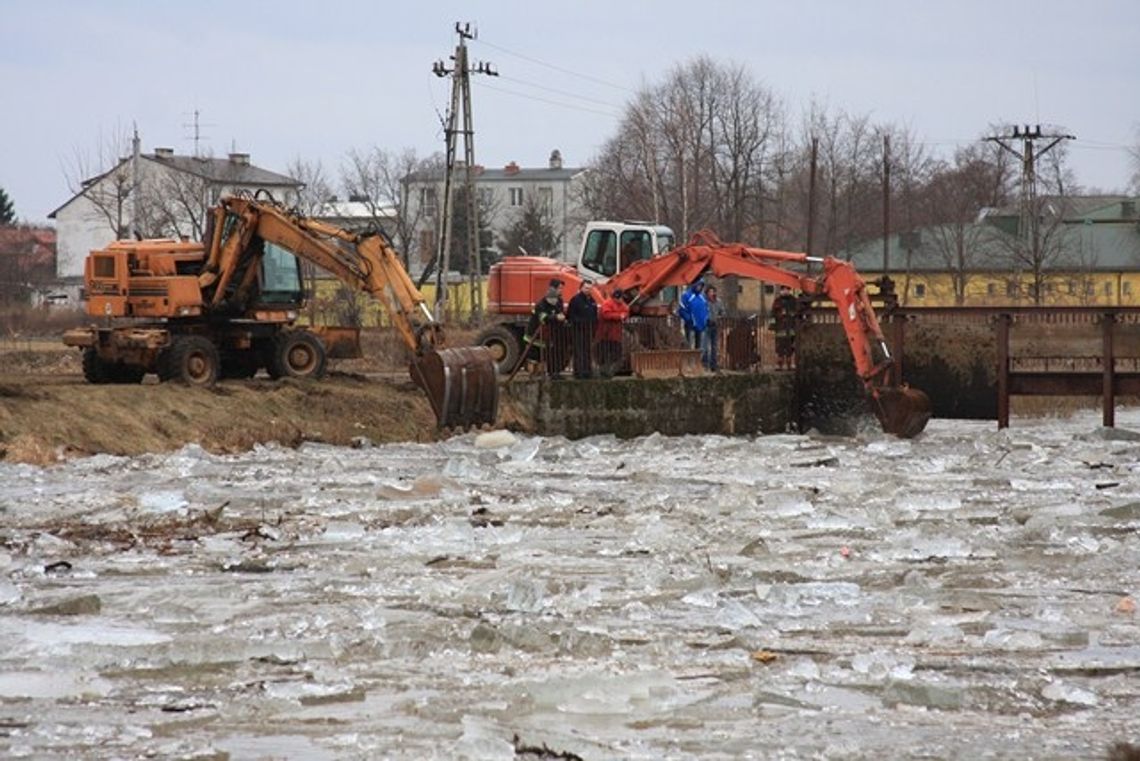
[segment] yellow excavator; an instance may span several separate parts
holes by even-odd
[[[88,313],[104,323],[66,332],[63,343],[82,348],[84,376],[91,383],[139,383],[147,373],[193,386],[210,386],[220,377],[251,377],[264,368],[272,377],[321,378],[329,356],[358,354],[357,334],[346,329],[301,327],[296,322],[305,303],[301,259],[325,270],[349,286],[381,301],[409,351],[411,378],[425,391],[440,426],[463,428],[495,423],[499,392],[494,358],[485,347],[444,348],[444,333],[386,237],[380,231],[352,232],[301,215],[267,197],[228,196],[209,212],[203,243],[166,240],[117,241],[89,255],[84,269]]]

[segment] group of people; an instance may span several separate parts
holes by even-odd
[[[584,279],[578,291],[566,305],[563,300],[564,281],[556,278],[549,281],[547,294],[535,304],[526,332],[524,355],[520,360],[544,358],[548,378],[560,379],[566,363],[565,350],[572,348],[573,374],[576,379],[593,378],[596,357],[598,374],[607,379],[616,373],[622,361],[622,326],[631,312],[621,289],[615,289],[599,304],[594,295],[594,284]],[[702,365],[711,372],[718,372],[718,323],[727,314],[715,287],[698,279],[687,287],[679,301],[676,315],[681,319],[687,348],[700,350]],[[798,311],[797,300],[788,287],[782,287],[773,304],[771,327],[775,334],[778,369],[791,369],[794,365],[795,330]]]
[[[716,286],[706,287],[702,279],[698,279],[683,292],[678,307],[677,313],[682,322],[686,344],[691,349],[700,349],[702,365],[711,372],[718,372],[718,323],[726,314],[725,308],[719,300]]]
[[[573,374],[576,379],[590,379],[594,373],[595,348],[599,376],[606,378],[612,377],[618,370],[622,359],[622,325],[630,313],[621,289],[614,289],[599,305],[593,294],[593,282],[583,279],[578,293],[571,298],[568,305],[564,305],[563,298],[564,280],[551,279],[545,296],[535,304],[525,336],[526,350],[530,358],[537,358],[536,353],[544,355],[547,375],[552,379],[560,379],[565,363],[565,349],[572,346]]]

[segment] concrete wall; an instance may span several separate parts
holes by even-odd
[[[627,438],[658,432],[667,435],[784,433],[795,421],[796,402],[793,376],[788,373],[775,373],[641,380],[623,378],[607,381],[517,381],[503,387],[505,411],[509,420],[521,429],[544,435],[563,435],[573,439],[605,433]]]

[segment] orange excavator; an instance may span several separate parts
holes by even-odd
[[[905,386],[892,386],[888,375],[893,359],[868,296],[865,284],[850,262],[832,257],[812,257],[807,254],[756,248],[737,243],[722,243],[712,232],[702,230],[686,244],[662,254],[634,262],[594,288],[595,299],[603,300],[616,289],[621,289],[634,314],[660,314],[662,306],[647,303],[665,288],[690,284],[706,273],[718,277],[737,276],[795,288],[808,295],[827,298],[836,305],[858,376],[864,386],[870,406],[885,431],[905,438],[920,434],[931,416],[931,403],[925,392]],[[574,293],[583,277],[570,265],[536,269],[530,258],[522,257],[516,265],[509,257],[492,269],[492,283],[509,283],[515,288],[529,288],[532,294],[499,294],[500,302],[537,301],[546,286],[546,279],[553,275],[565,281],[567,292]],[[819,266],[817,273],[792,269],[797,265]],[[511,268],[517,268],[524,277],[512,277]],[[535,272],[529,279],[523,273]]]
[[[118,241],[87,256],[85,275],[88,313],[105,323],[66,332],[63,343],[82,348],[85,379],[93,383],[139,383],[146,373],[156,373],[161,380],[209,387],[220,377],[251,377],[264,368],[271,377],[322,378],[330,348],[349,346],[339,356],[359,356],[358,332],[342,328],[304,328],[295,323],[306,301],[300,263],[302,259],[328,272],[347,285],[382,302],[410,353],[410,376],[426,392],[440,427],[464,427],[495,423],[499,392],[493,356],[483,347],[444,348],[444,334],[387,238],[379,231],[355,233],[301,215],[268,198],[235,196],[222,199],[210,212],[203,243],[166,240]]]

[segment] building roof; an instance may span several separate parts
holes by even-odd
[[[249,154],[233,154],[228,158],[213,158],[178,155],[159,151],[151,154],[140,154],[140,158],[169,167],[174,170],[198,176],[211,183],[266,188],[300,188],[304,184],[295,179],[248,163]],[[47,215],[49,219],[54,219],[58,212],[83,195],[87,188],[97,183],[120,167],[130,162],[131,158],[124,158],[105,172],[82,182],[83,190],[77,193]]]
[[[520,167],[488,168],[475,166],[475,181],[480,182],[494,182],[501,181],[518,182],[567,181],[586,170],[582,167],[562,167],[556,168],[544,167],[530,168]],[[407,182],[419,182],[444,181],[444,169],[411,173],[406,178]]]
[[[344,201],[332,199],[324,202],[315,212],[314,216],[324,219],[361,220],[369,220],[374,218],[393,219],[398,216],[398,209],[395,205],[384,203],[376,204],[374,213],[372,204],[360,201]]]
[[[199,176],[211,182],[222,184],[247,185],[263,187],[277,186],[300,187],[302,183],[291,177],[246,163],[241,163],[230,158],[212,158],[178,155],[143,154],[141,158],[159,162],[178,170]],[[248,162],[248,154],[233,154],[245,157],[243,161]]]
[[[12,256],[18,258],[18,267],[23,271],[28,272],[41,268],[54,272],[54,266],[56,251],[56,232],[54,228],[20,225],[0,227],[0,256]]]

